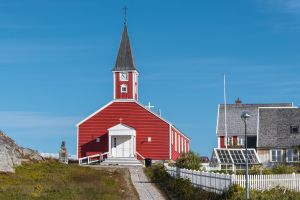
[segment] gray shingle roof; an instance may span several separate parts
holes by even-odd
[[[257,147],[262,148],[290,148],[295,147],[300,145],[300,134],[290,134],[290,126],[300,126],[300,108],[259,108],[259,123],[258,142]]]
[[[132,70],[136,70],[132,52],[129,38],[126,24],[124,24],[124,28],[120,45],[116,61],[113,71],[117,71]]]
[[[292,103],[278,103],[274,104],[227,104],[227,134],[228,136],[239,135],[244,135],[244,123],[240,117],[243,111],[248,111],[251,115],[250,119],[248,119],[247,134],[250,135],[256,135],[257,133],[257,124],[258,108],[261,107],[292,107]],[[225,135],[225,131],[224,120],[225,116],[224,115],[224,104],[220,104],[219,106],[217,124],[217,135],[220,136]]]

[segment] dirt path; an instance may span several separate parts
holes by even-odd
[[[131,178],[132,182],[136,189],[139,195],[139,198],[142,200],[165,200],[165,199],[160,193],[156,187],[149,181],[144,173],[143,168],[141,167],[129,167],[130,175],[131,173]]]

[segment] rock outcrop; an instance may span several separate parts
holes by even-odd
[[[43,157],[36,151],[28,148],[24,148],[15,143],[16,142],[6,135],[1,131],[0,132],[0,172],[15,172],[14,167],[20,165],[21,165],[22,161],[29,160],[43,160]]]

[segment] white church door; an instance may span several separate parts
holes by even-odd
[[[123,124],[119,124],[115,126],[109,129],[108,128],[109,134],[109,157],[135,157],[136,148],[135,139],[136,135],[134,129]]]
[[[112,151],[112,157],[131,157],[133,156],[132,147],[132,141],[131,136],[113,136],[112,139],[112,145],[111,143]]]

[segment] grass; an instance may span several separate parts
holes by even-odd
[[[106,168],[94,169],[87,167],[82,167],[75,164],[68,165],[57,163],[59,162],[51,160],[48,161],[29,163],[23,165],[16,168],[16,173],[12,174],[0,174],[0,199],[11,199],[9,200],[20,199],[24,200],[31,199],[40,199],[55,200],[60,199],[69,200],[94,200],[101,199],[105,200],[138,199],[138,195],[131,182],[129,172],[126,168]]]
[[[164,192],[169,199],[191,200],[244,200],[245,198],[245,190],[242,188],[236,185],[231,186],[228,191],[224,193],[219,195],[214,193],[205,191],[199,188],[194,187],[189,180],[178,178],[174,179],[167,173],[162,165],[153,166],[145,169],[145,173],[149,178],[152,181]],[[262,192],[251,190],[251,200],[296,200],[300,199],[300,193],[295,192],[286,190],[281,188],[274,188],[267,191]]]

